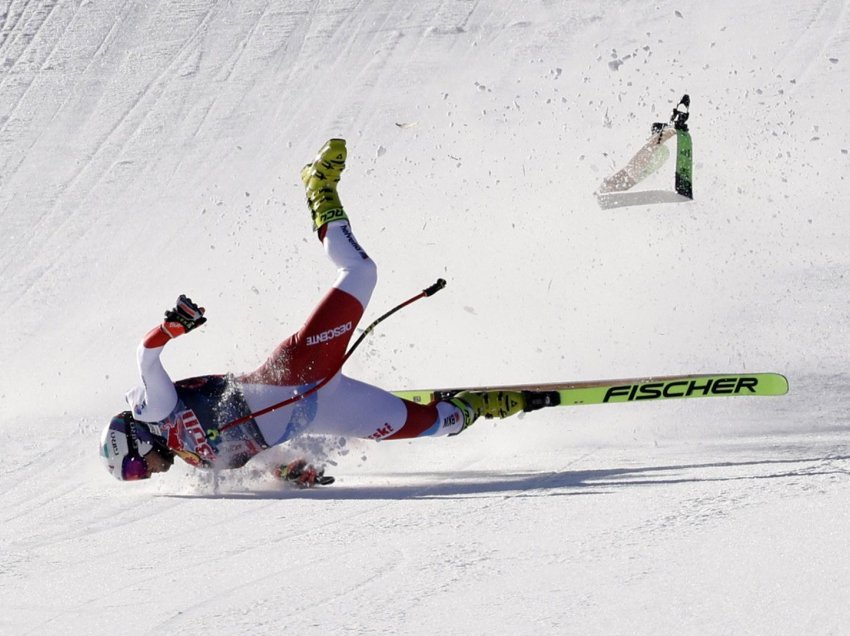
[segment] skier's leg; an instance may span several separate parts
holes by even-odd
[[[339,181],[348,155],[344,139],[330,139],[321,149],[312,163],[304,167],[301,173],[301,178],[305,186],[308,206],[312,214],[314,229],[318,232],[321,240],[324,226],[328,223],[339,220],[346,220],[347,216],[344,210],[336,190],[336,185]]]
[[[313,218],[314,226],[329,258],[337,266],[338,276],[332,288],[354,296],[364,311],[370,299],[377,280],[377,267],[359,244],[354,236],[337,191],[337,184],[345,167],[347,152],[344,139],[330,139],[320,150],[313,163],[305,167],[301,176],[305,185],[307,200]],[[360,321],[358,315],[354,321]]]
[[[349,343],[369,301],[377,280],[377,269],[375,264],[358,245],[346,220],[327,224],[323,243],[328,255],[337,267],[338,273],[336,281],[298,331],[278,346],[266,362],[254,372],[239,379],[245,383],[282,385],[297,385],[318,381],[338,371]]]
[[[424,405],[404,400],[380,388],[340,375],[318,394],[318,404],[315,419],[305,431],[309,433],[328,434],[379,440],[402,439],[429,436],[453,435],[461,431],[465,423],[462,409],[450,402],[445,401]]]
[[[345,144],[343,140],[330,140],[320,151],[313,163],[304,168],[301,176],[306,188],[308,204],[313,215],[314,226],[329,258],[336,265],[338,273],[336,281],[300,330],[278,346],[266,363],[254,372],[238,379],[245,383],[281,385],[300,385],[318,381],[337,372],[356,326],[362,317],[377,281],[377,267],[358,243],[354,236],[336,190],[336,185],[345,166]]]
[[[379,440],[406,439],[418,437],[456,435],[470,426],[480,417],[502,419],[523,411],[526,402],[520,391],[463,391],[453,398],[425,405],[404,400],[383,389],[340,375],[320,393],[315,419],[306,432],[331,434]]]
[[[480,417],[503,419],[523,411],[525,407],[525,398],[521,392],[515,391],[493,390],[489,391],[462,391],[448,401],[460,409],[463,415],[463,424],[461,431],[466,429]]]
[[[352,231],[348,221],[335,221],[325,226],[323,241],[326,253],[330,259],[337,267],[338,275],[332,287],[347,293],[357,299],[363,309],[367,306],[377,281],[377,266],[358,243]]]
[[[305,186],[308,205],[313,216],[314,226],[329,258],[337,268],[338,275],[333,287],[296,336],[301,349],[309,349],[314,379],[324,378],[337,371],[353,333],[353,329],[362,317],[377,282],[377,267],[355,239],[337,191],[337,184],[345,167],[347,152],[344,139],[330,139],[320,150],[313,163],[305,167],[301,176]]]

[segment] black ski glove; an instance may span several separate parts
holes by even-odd
[[[165,312],[165,320],[162,325],[162,330],[171,338],[177,337],[192,330],[205,323],[207,320],[204,316],[205,308],[199,306],[186,296],[181,294],[177,300],[175,307]]]

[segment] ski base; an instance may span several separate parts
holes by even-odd
[[[754,374],[722,374],[700,375],[694,374],[625,379],[541,384],[493,386],[393,391],[394,395],[413,402],[425,404],[450,398],[462,391],[522,391],[526,401],[525,412],[548,407],[616,403],[668,399],[743,396],[778,396],[788,393],[788,382],[784,375],[776,373],[758,373]]]

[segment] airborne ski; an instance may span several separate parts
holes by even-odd
[[[674,110],[671,121],[677,135],[677,156],[674,181],[676,193],[693,200],[693,168],[692,141],[687,123],[689,115],[690,99],[688,95],[684,95]]]
[[[670,399],[740,396],[778,396],[788,393],[788,381],[783,375],[775,373],[741,374],[734,373],[705,375],[693,374],[624,379],[535,384],[392,391],[394,395],[418,403],[427,403],[452,397],[462,391],[522,391],[526,400],[525,412],[547,407],[616,403]]]
[[[687,123],[689,117],[690,101],[689,95],[685,94],[674,108],[669,122],[656,122],[652,124],[650,137],[645,144],[632,158],[625,167],[605,179],[596,192],[597,197],[603,197],[627,191],[646,179],[660,168],[670,156],[670,152],[664,143],[676,136],[676,163],[674,177],[675,192],[682,197],[693,200],[693,144]],[[607,204],[602,207],[619,207]]]

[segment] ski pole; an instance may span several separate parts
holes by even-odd
[[[218,429],[219,434],[229,429],[242,424],[252,419],[279,409],[306,398],[319,390],[324,386],[338,373],[360,344],[374,329],[381,322],[403,308],[422,298],[432,296],[446,286],[446,281],[441,278],[418,294],[401,303],[382,315],[370,324],[346,353],[335,370],[311,388],[305,392],[236,419],[227,423]]]

